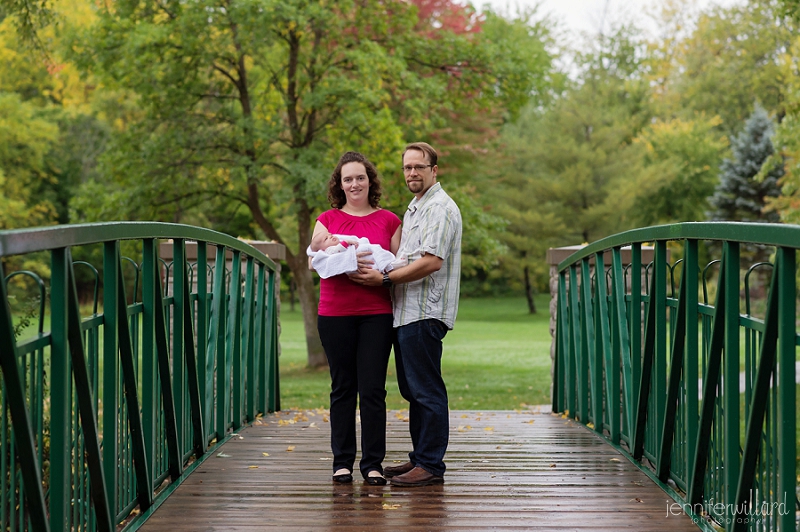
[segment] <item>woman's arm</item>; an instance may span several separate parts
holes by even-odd
[[[394,234],[391,239],[390,250],[392,254],[396,255],[400,245],[402,230],[402,226],[399,226]]]
[[[312,238],[318,234],[324,232],[328,232],[327,228],[319,221],[317,220],[312,234]],[[312,266],[312,257],[308,257],[308,264],[309,270],[314,271],[314,269]]]

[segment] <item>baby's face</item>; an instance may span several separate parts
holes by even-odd
[[[338,238],[331,234],[328,234],[325,238],[322,243],[322,249],[325,249],[332,246],[338,245],[340,241],[339,240]]]

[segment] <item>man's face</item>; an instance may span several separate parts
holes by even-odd
[[[403,170],[406,183],[409,190],[418,198],[422,197],[436,182],[436,178],[438,167],[436,166],[431,167],[423,151],[411,149],[407,151],[403,156]]]

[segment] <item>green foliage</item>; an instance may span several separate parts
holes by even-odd
[[[99,22],[88,31],[75,31],[71,40],[74,58],[86,72],[95,73],[108,88],[132,94],[135,101],[127,122],[114,133],[103,158],[101,175],[86,182],[72,208],[80,219],[164,219],[246,231],[248,236],[271,239],[287,245],[287,261],[299,288],[310,342],[317,333],[313,330],[316,303],[304,253],[314,216],[326,207],[327,180],[336,159],[345,150],[364,151],[377,165],[384,179],[384,206],[400,212],[409,199],[399,172],[399,155],[406,139],[415,140],[438,128],[445,128],[450,117],[504,111],[512,115],[541,83],[549,62],[536,30],[489,16],[485,32],[459,33],[429,26],[437,22],[418,19],[414,6],[401,0],[356,2],[310,2],[306,0],[238,0],[232,3],[207,0],[197,3],[142,3],[125,0],[99,10]],[[484,224],[467,228],[476,263],[486,263],[485,254],[498,250],[491,238],[493,220],[476,212],[467,216],[468,223]]]
[[[710,119],[700,116],[688,122],[678,118],[665,122],[656,122],[647,126],[636,139],[645,146],[644,171],[634,180],[627,184],[625,193],[633,196],[631,215],[635,223],[642,226],[704,220],[709,209],[708,198],[713,193],[718,181],[719,166],[728,147],[728,140],[715,130],[722,121],[718,118]]]
[[[718,115],[722,120],[721,129],[731,137],[752,112],[757,100],[769,113],[782,114],[786,80],[782,73],[779,58],[790,46],[796,29],[794,23],[781,15],[781,2],[777,0],[752,0],[728,7],[714,7],[700,16],[691,35],[680,43],[672,59],[673,64],[665,82],[668,87],[669,112],[688,120],[700,113],[710,117]]]
[[[43,183],[49,180],[45,167],[46,154],[56,139],[58,131],[56,126],[42,117],[35,106],[22,100],[18,94],[0,92],[0,192],[0,229],[18,228],[35,225],[48,225],[55,219],[55,210],[52,202],[36,194],[43,188]]]
[[[767,113],[762,107],[758,106],[745,124],[744,130],[731,141],[733,157],[724,160],[721,169],[722,173],[720,182],[710,200],[711,205],[715,209],[711,215],[716,220],[766,221],[771,223],[779,220],[776,212],[765,212],[766,198],[778,196],[780,192],[777,182],[784,175],[783,164],[773,165],[762,179],[755,179],[764,162],[774,153],[772,139],[774,126]]]

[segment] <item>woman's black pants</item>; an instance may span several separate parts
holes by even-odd
[[[386,450],[386,391],[385,387],[387,368],[393,337],[392,314],[353,316],[318,316],[318,329],[328,362],[332,381],[330,399],[331,444],[333,455],[333,472],[344,467],[352,471],[356,455],[356,406],[358,397],[361,418],[361,445],[362,455],[359,468],[364,478],[372,470],[383,472],[382,464]]]

